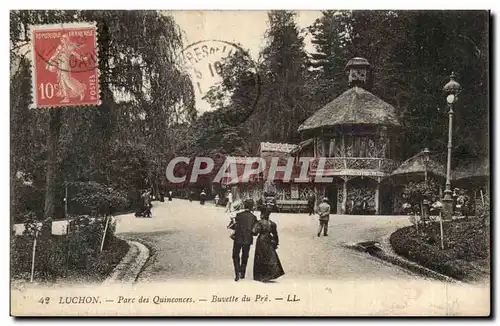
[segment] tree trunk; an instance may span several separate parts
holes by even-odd
[[[47,159],[46,182],[45,202],[44,217],[45,219],[54,218],[57,186],[57,180],[56,176],[57,170],[57,147],[61,126],[61,108],[56,108],[54,109],[50,109],[49,133],[47,141]]]

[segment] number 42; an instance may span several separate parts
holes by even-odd
[[[50,297],[41,297],[38,301],[38,303],[43,304],[49,304],[50,300]]]

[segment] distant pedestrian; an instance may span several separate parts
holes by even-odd
[[[314,208],[316,199],[314,193],[311,191],[308,198],[308,204],[307,202],[309,215],[310,216],[314,214]]]
[[[151,195],[149,191],[146,191],[144,194],[143,198],[144,212],[144,217],[149,218],[153,217],[152,216],[151,211],[152,206],[151,201]]]
[[[402,208],[403,208],[403,212],[407,215],[411,215],[412,213],[412,208],[411,204],[408,203],[408,202],[404,202],[406,203],[403,203]]]
[[[214,201],[216,206],[218,205],[219,201],[219,196],[218,193],[215,197]]]
[[[202,190],[202,192],[200,194],[200,204],[203,205],[204,205],[206,200],[206,196],[207,196],[204,190]]]
[[[230,214],[232,206],[233,202],[233,196],[231,192],[229,191],[227,191],[226,198],[227,198],[227,202],[225,212]]]
[[[193,191],[189,191],[188,196],[189,201],[192,202],[193,200],[194,195]]]
[[[172,198],[173,194],[171,190],[168,192],[168,201],[172,201]]]
[[[465,215],[465,201],[466,201],[464,192],[462,191],[460,191],[456,201],[456,205],[457,213],[461,215],[459,216]]]
[[[319,238],[321,234],[322,229],[323,230],[323,234],[324,236],[328,236],[328,226],[330,211],[330,206],[328,203],[328,199],[324,197],[318,208],[319,222],[319,227],[317,235]]]

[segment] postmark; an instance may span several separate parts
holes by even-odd
[[[100,95],[97,42],[97,28],[95,23],[86,22],[75,23],[31,26],[30,30],[32,63],[32,90],[33,100],[31,108],[45,108],[90,106],[101,105]]]
[[[182,52],[182,59],[185,65],[188,69],[193,74],[194,78],[193,82],[197,93],[203,95],[208,91],[210,86],[211,86],[220,80],[222,69],[222,60],[239,51],[244,52],[242,48],[234,43],[221,40],[203,40],[191,44],[184,48]]]
[[[211,88],[222,81],[222,72],[224,61],[231,56],[240,53],[252,64],[252,72],[255,86],[255,90],[252,94],[248,94],[250,103],[252,103],[243,114],[240,120],[246,120],[254,110],[260,96],[260,79],[258,65],[251,57],[248,51],[236,43],[223,40],[213,39],[208,40],[201,40],[188,45],[181,51],[181,61],[190,74],[197,102],[204,102],[203,98]],[[227,120],[233,118],[226,116]]]

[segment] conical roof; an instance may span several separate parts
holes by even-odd
[[[370,92],[360,87],[353,87],[346,91],[342,94],[319,110],[310,117],[299,127],[299,131],[309,130],[328,126],[361,124],[395,126],[399,127],[400,123],[397,117],[395,108]]]
[[[490,177],[490,164],[488,158],[483,159],[475,162],[471,162],[465,165],[456,168],[453,172],[453,179],[456,180],[473,178],[486,177]]]
[[[424,151],[422,151],[405,161],[395,170],[390,174],[393,176],[397,175],[418,174],[424,174],[426,170],[425,159]],[[427,165],[427,172],[434,174],[441,177],[446,177],[446,171],[444,166],[435,160],[430,156]]]

